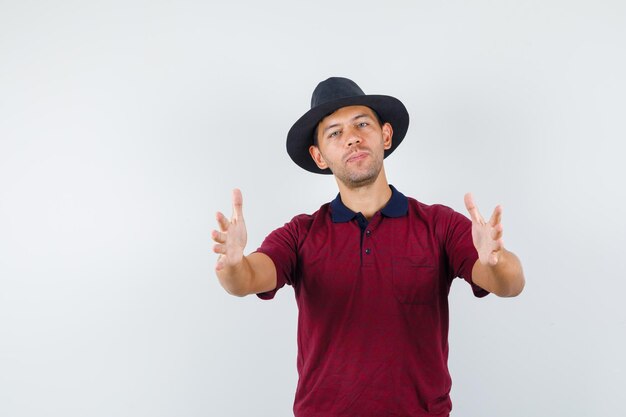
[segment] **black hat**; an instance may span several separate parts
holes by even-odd
[[[350,79],[338,77],[332,77],[320,82],[313,92],[311,102],[311,109],[296,121],[288,133],[286,146],[288,154],[294,162],[302,168],[313,173],[332,174],[329,169],[319,169],[309,153],[309,147],[314,144],[313,136],[318,123],[324,118],[342,107],[357,105],[367,106],[375,111],[380,118],[382,123],[390,123],[394,131],[391,149],[384,151],[384,158],[392,153],[405,137],[409,123],[409,116],[404,104],[394,97],[382,95],[367,95]]]

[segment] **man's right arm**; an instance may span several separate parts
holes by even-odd
[[[230,294],[242,297],[251,294],[255,294],[270,291],[275,288],[277,283],[276,268],[271,258],[263,253],[255,252],[251,254],[243,257],[241,263],[230,268],[216,269],[216,273],[221,284],[226,291]]]
[[[273,290],[276,286],[277,280],[276,268],[272,260],[266,254],[256,252],[244,257],[243,252],[247,242],[247,234],[242,209],[242,196],[240,190],[236,189],[232,193],[233,207],[233,215],[229,221],[221,212],[217,213],[216,218],[221,231],[213,230],[211,234],[212,238],[216,243],[213,248],[213,252],[220,254],[215,269],[216,273],[221,284],[227,292],[233,295],[242,296],[264,292]]]

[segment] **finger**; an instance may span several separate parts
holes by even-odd
[[[243,218],[243,214],[242,209],[243,200],[241,191],[238,189],[234,189],[232,193],[233,211],[233,220],[235,221],[239,220],[240,222]]]
[[[497,240],[501,238],[503,234],[503,228],[502,224],[498,224],[492,228],[491,236],[493,240]]]
[[[474,202],[473,197],[471,193],[466,193],[464,197],[465,206],[469,213],[473,222],[474,222],[482,224],[485,222],[484,221],[477,208]]]
[[[214,241],[218,243],[225,243],[226,241],[227,234],[225,233],[219,232],[215,230],[214,229],[211,233],[211,236]]]
[[[218,271],[224,269],[225,265],[223,261],[219,260],[218,260],[216,264],[215,270]]]
[[[220,254],[226,254],[226,246],[223,244],[215,244],[213,247],[213,252]]]
[[[221,212],[217,212],[216,215],[216,219],[222,232],[226,232],[228,230],[229,222],[227,218]]]
[[[494,210],[489,222],[490,225],[494,226],[500,223],[503,209],[501,205],[497,205]]]

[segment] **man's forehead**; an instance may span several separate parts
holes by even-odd
[[[367,106],[357,105],[352,106],[348,106],[340,108],[325,117],[320,121],[319,125],[331,124],[336,122],[339,119],[351,119],[358,116],[363,115],[375,118],[375,114],[373,110]]]

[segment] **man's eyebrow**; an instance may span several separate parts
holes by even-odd
[[[323,133],[327,132],[326,131],[339,126],[339,124],[337,123],[333,124],[332,124],[327,127],[323,130]]]
[[[373,118],[369,115],[364,113],[365,114],[361,114],[357,115],[350,120],[353,121],[354,121],[360,118],[366,117],[367,118]],[[339,123],[335,123],[326,127],[323,131],[324,134],[327,130],[337,127],[341,125]]]

